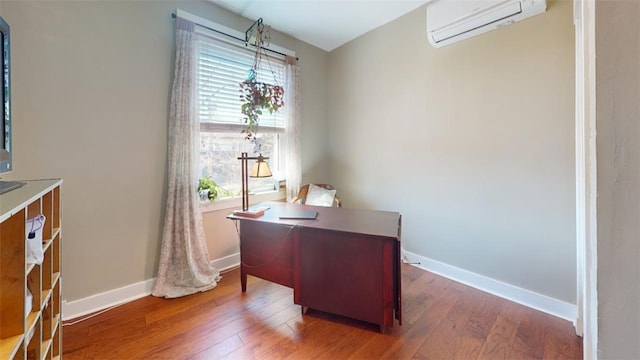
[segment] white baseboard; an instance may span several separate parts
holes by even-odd
[[[240,254],[238,251],[237,253],[221,258],[211,261],[211,264],[222,272],[238,266],[240,265]]]
[[[575,322],[577,317],[577,309],[576,305],[565,302],[502,282],[403,250],[402,253],[405,260],[420,268],[495,295],[570,321]],[[114,306],[119,305],[150,295],[155,279],[154,278],[70,302],[62,301],[62,314],[63,320],[69,320]],[[211,261],[212,265],[223,271],[238,266],[240,262],[240,254],[236,253],[229,256]]]
[[[575,323],[577,317],[577,306],[572,304],[521,288],[462,269],[440,262],[403,250],[402,251],[403,257],[406,262],[411,263],[415,266],[475,288],[523,305]]]
[[[79,300],[68,302],[65,300],[62,301],[62,319],[67,320],[72,319],[111,307],[123,304],[140,298],[149,295],[155,282],[155,278],[147,280],[116,289],[93,295]]]
[[[62,320],[68,320],[76,318],[125,303],[150,295],[156,278],[152,278],[147,280],[108,291],[77,300],[69,302],[62,300]],[[238,266],[240,263],[240,257],[238,253],[229,256],[211,261],[213,266],[222,271]]]

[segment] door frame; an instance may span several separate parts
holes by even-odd
[[[595,14],[595,0],[574,0],[575,50],[576,63],[575,96],[575,132],[576,192],[576,214],[577,316],[574,324],[577,334],[583,337],[583,355],[586,360],[597,359],[598,328],[597,268],[597,174],[596,141],[596,111]]]

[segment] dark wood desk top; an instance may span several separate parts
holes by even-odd
[[[269,208],[262,217],[254,218],[246,217],[230,214],[227,218],[237,220],[244,220],[300,226],[301,227],[321,229],[395,238],[399,240],[399,227],[400,213],[394,212],[344,208],[326,207],[303,205],[279,202],[263,202],[253,207],[268,206]],[[312,220],[308,219],[280,219],[280,215],[292,213],[297,209],[312,210],[319,212],[317,218]]]

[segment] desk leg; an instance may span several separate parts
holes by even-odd
[[[242,292],[246,292],[247,284],[247,273],[245,267],[244,269],[244,265],[241,264],[241,286]]]

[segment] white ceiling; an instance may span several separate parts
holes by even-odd
[[[278,31],[327,51],[330,51],[356,38],[409,12],[431,0],[263,0],[208,0],[213,3],[249,19],[255,20],[261,17],[265,24]]]

